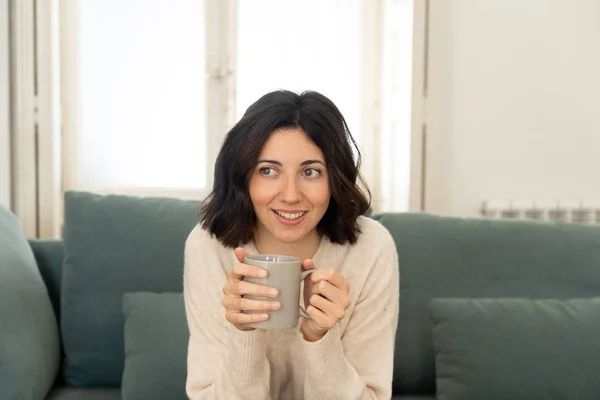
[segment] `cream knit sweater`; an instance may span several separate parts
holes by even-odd
[[[359,222],[362,232],[356,245],[337,245],[324,238],[313,260],[317,268],[336,268],[349,283],[351,304],[342,320],[320,340],[312,343],[304,340],[298,329],[239,331],[225,320],[222,289],[227,281],[227,275],[236,261],[235,254],[198,226],[191,233],[186,243],[184,282],[184,295],[190,334],[188,357],[187,394],[191,400],[210,399],[292,400],[297,399],[324,400],[387,399],[391,397],[394,345],[399,305],[399,277],[397,255],[394,243],[388,231],[375,221],[360,216]],[[250,255],[258,252],[253,245],[249,244],[244,248]]]

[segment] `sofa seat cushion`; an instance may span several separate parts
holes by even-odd
[[[395,395],[391,397],[391,400],[436,400],[436,396],[431,396],[423,395],[425,396],[411,395]]]
[[[0,206],[0,399],[43,400],[54,382],[60,364],[60,347],[58,326],[48,293],[36,264],[34,256],[27,240],[23,234],[16,218],[4,207]]]
[[[83,388],[61,387],[57,387],[50,393],[46,400],[121,400],[121,393],[119,388]]]
[[[66,359],[65,380],[68,386],[120,386],[124,367],[124,324],[122,308],[123,293],[139,291],[162,292],[181,292],[183,284],[183,252],[186,238],[197,223],[198,202],[159,198],[142,198],[126,196],[104,196],[79,192],[67,192],[65,198],[64,250],[65,256],[62,279],[61,300],[61,328]]]
[[[561,301],[557,300],[504,299],[434,299],[431,303],[431,316],[434,324],[433,336],[436,355],[437,395],[440,400],[456,400],[484,399],[495,400],[591,399],[600,399],[600,298]]]

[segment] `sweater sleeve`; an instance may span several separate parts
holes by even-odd
[[[342,338],[337,325],[318,341],[312,343],[301,339],[305,361],[305,399],[391,399],[391,386],[393,374],[394,343],[397,326],[399,307],[399,276],[397,254],[393,239],[388,236],[363,286]]]
[[[190,336],[188,348],[186,389],[188,397],[192,400],[211,399],[269,399],[270,375],[269,363],[266,354],[266,345],[261,330],[241,332],[225,320],[225,310],[222,304],[222,289],[227,281],[226,270],[222,268],[214,242],[208,235],[197,227],[188,238],[185,248],[184,285],[184,298]]]

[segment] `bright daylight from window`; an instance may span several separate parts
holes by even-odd
[[[360,137],[360,94],[361,84],[360,51],[361,35],[360,0],[308,0],[298,1],[260,0],[238,2],[237,53],[237,90],[236,117],[240,117],[250,104],[268,91],[279,89],[286,89],[298,92],[305,90],[316,90],[328,97],[338,106],[355,138]],[[306,21],[300,26],[291,22],[291,15],[294,21]]]
[[[91,188],[106,187],[195,188],[205,186],[204,49],[204,3],[197,0],[147,0],[141,1],[104,0],[100,1],[79,1],[80,18],[78,22],[80,50],[78,61],[80,80],[79,111],[80,136],[77,141],[81,152],[80,175],[81,184]]]
[[[316,90],[329,97],[340,109],[363,154],[363,171],[375,196],[377,206],[389,209],[408,209],[411,122],[412,0],[249,0],[225,2],[214,0],[111,0],[95,1],[77,0],[75,17],[76,47],[75,56],[68,60],[75,74],[65,78],[73,80],[72,90],[63,96],[69,103],[69,121],[77,128],[70,132],[73,151],[65,156],[72,157],[68,189],[138,193],[151,192],[174,196],[191,192],[193,197],[203,197],[210,188],[212,177],[208,176],[224,133],[239,119],[250,104],[269,91],[283,89],[295,91]],[[213,39],[232,37],[232,49],[217,45],[217,54],[208,59]],[[223,19],[225,4],[233,5],[232,19]],[[213,69],[215,63],[224,69],[215,75]],[[373,11],[383,6],[380,17]],[[208,116],[206,105],[214,106]],[[233,56],[234,62],[227,62],[228,54]],[[374,97],[364,93],[373,89]],[[219,73],[234,77],[229,80]]]

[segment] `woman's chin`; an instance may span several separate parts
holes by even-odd
[[[279,242],[287,244],[291,244],[296,243],[302,241],[303,238],[304,240],[305,235],[276,235],[275,237]]]
[[[276,240],[282,243],[289,244],[300,242],[305,239],[305,238],[309,232],[303,230],[299,230],[293,231],[287,231],[281,232],[283,231],[275,232],[275,236]]]

